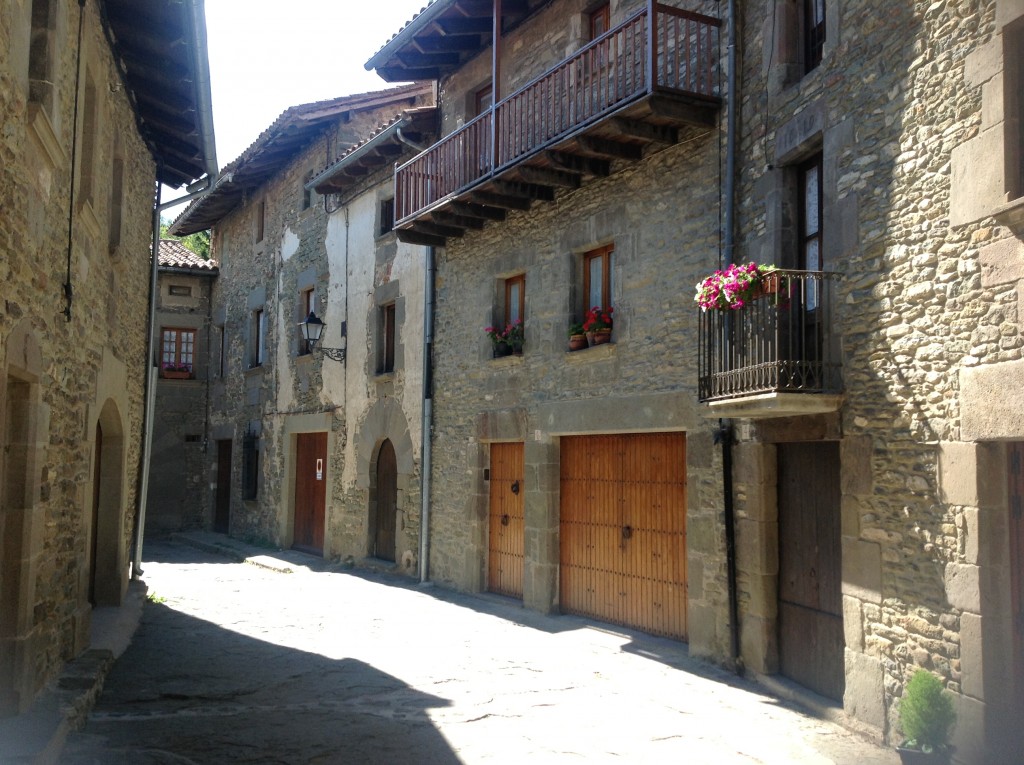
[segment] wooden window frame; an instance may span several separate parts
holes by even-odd
[[[380,306],[381,337],[380,354],[380,374],[386,375],[395,372],[395,356],[397,336],[396,318],[397,314],[395,301]]]
[[[614,283],[613,273],[614,265],[614,244],[609,244],[587,252],[583,256],[583,283],[582,308],[583,314],[592,307],[589,303],[592,290],[591,279],[591,263],[597,259],[604,259],[601,268],[602,273],[601,296],[601,309],[614,307],[613,287]]]
[[[266,203],[266,199],[264,198],[257,203],[256,210],[256,221],[255,242],[259,243],[263,241],[265,233]]]
[[[489,82],[474,91],[473,98],[474,118],[490,110],[493,105],[493,83]]]
[[[1003,28],[1004,84],[1004,117],[1005,171],[1007,200],[1014,200],[1024,197],[1024,15]]]
[[[525,274],[521,274],[504,279],[504,289],[505,293],[504,308],[504,320],[506,326],[511,323],[517,318],[521,321],[525,321],[525,297],[526,281]],[[513,300],[513,293],[514,289],[518,284],[519,292],[518,300]],[[512,311],[514,306],[517,311]]]
[[[393,196],[385,199],[381,199],[379,205],[379,213],[378,236],[384,236],[394,232],[395,214],[395,200]]]
[[[251,351],[250,368],[260,367],[265,363],[266,345],[266,313],[264,308],[262,307],[253,310],[251,317],[252,326],[251,328],[252,346]]]
[[[823,166],[822,155],[818,153],[799,165],[798,178],[798,242],[797,267],[802,270],[822,271],[824,265],[823,254]],[[817,175],[817,216],[815,221],[808,220],[807,197],[806,190],[808,177],[813,173]],[[808,252],[812,242],[817,244],[817,264],[808,263]]]
[[[189,376],[194,376],[195,368],[196,345],[198,333],[196,328],[188,327],[161,327],[161,340],[160,347],[161,359],[160,366],[161,376],[168,377],[172,373],[180,374],[181,367],[187,367]],[[170,340],[171,346],[167,347]]]
[[[607,32],[611,28],[610,21],[610,3],[606,2],[590,10],[587,15],[588,33],[588,42],[591,42]]]
[[[301,290],[299,294],[298,308],[299,320],[300,322],[305,320],[311,312],[315,310],[316,300],[316,294],[315,287],[311,286]],[[298,351],[297,355],[302,356],[308,355],[312,352],[308,342],[303,335],[301,327],[297,327],[298,337]]]
[[[805,74],[809,73],[818,67],[823,59],[823,54],[826,37],[826,0],[803,0],[802,25],[803,61],[803,69]]]

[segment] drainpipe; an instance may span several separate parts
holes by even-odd
[[[729,0],[728,4],[727,93],[726,109],[727,113],[726,159],[723,220],[724,232],[724,257],[727,265],[735,262],[735,223],[736,165],[738,108],[736,48],[738,18],[735,0]],[[719,429],[715,439],[721,441],[723,466],[723,498],[726,541],[728,598],[730,630],[730,655],[737,673],[742,673],[742,662],[739,655],[739,635],[735,535],[735,514],[732,469],[732,453],[733,431],[731,421],[719,419]],[[725,342],[731,337],[731,316],[726,316]]]
[[[147,505],[153,434],[153,425],[155,406],[155,388],[157,367],[155,363],[157,342],[155,335],[160,232],[160,214],[166,209],[191,201],[204,195],[216,185],[216,179],[208,177],[187,188],[192,193],[165,203],[161,202],[161,184],[157,181],[152,223],[152,251],[149,298],[148,333],[146,363],[147,374],[146,379],[142,443],[143,450],[137,498],[138,506],[135,522],[135,549],[132,565],[132,579],[137,579],[144,573],[141,567],[144,531]]]
[[[435,267],[436,249],[432,246],[428,246],[426,253],[425,294],[424,305],[423,386],[423,400],[421,434],[421,510],[419,566],[420,583],[429,581],[429,528],[430,516],[432,403],[433,393],[432,366],[432,354],[434,319]]]

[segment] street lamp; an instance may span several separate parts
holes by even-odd
[[[326,324],[311,310],[306,319],[298,324],[311,353],[315,350]],[[341,363],[345,363],[346,357],[346,348],[330,348],[319,346],[320,351],[329,358]],[[342,337],[345,335],[343,322]]]

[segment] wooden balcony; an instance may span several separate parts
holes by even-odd
[[[780,270],[780,289],[775,294],[765,295],[736,310],[701,312],[699,329],[699,400],[708,406],[705,414],[710,417],[735,417],[758,418],[818,414],[837,411],[842,401],[839,340],[833,330],[834,289],[837,275],[829,272]]]
[[[576,189],[587,179],[607,176],[623,163],[639,161],[652,150],[677,143],[687,129],[708,132],[717,124],[718,98],[719,20],[664,5],[649,1],[646,7],[396,170],[396,229],[402,241],[442,246],[448,237],[463,235],[469,228],[482,228],[486,221],[504,220],[507,210],[527,210],[535,200],[554,201],[556,189]]]

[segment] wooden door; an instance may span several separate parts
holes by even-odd
[[[297,435],[295,463],[295,500],[293,548],[322,556],[323,550],[325,519],[326,489],[327,432],[314,433],[301,433]]]
[[[1007,443],[1008,454],[1009,492],[1009,528],[1011,591],[1011,612],[1015,671],[1013,675],[1016,680],[1016,700],[1018,707],[1024,708],[1024,443],[1020,442]]]
[[[561,438],[560,599],[562,610],[634,627],[656,634],[685,640],[687,632],[686,559],[686,471],[685,434],[679,433],[567,437]]]
[[[232,440],[217,440],[217,476],[214,523],[214,531],[225,534],[229,533],[230,521],[230,494],[231,476]]]
[[[97,420],[94,445],[95,453],[93,480],[93,493],[92,522],[89,543],[89,559],[88,563],[89,577],[89,602],[94,606],[98,605],[96,596],[97,582],[97,570],[101,490],[103,430],[99,422]]]
[[[844,688],[844,639],[841,590],[841,544],[839,466],[839,445],[835,442],[778,444],[779,624],[780,664],[782,674],[826,697],[841,701]]]
[[[376,488],[377,499],[373,553],[374,557],[395,562],[397,499],[397,460],[394,448],[390,440],[385,440],[381,446],[377,461]]]
[[[524,443],[495,443],[490,446],[490,490],[489,513],[488,587],[490,591],[519,598],[523,596],[524,524]]]

